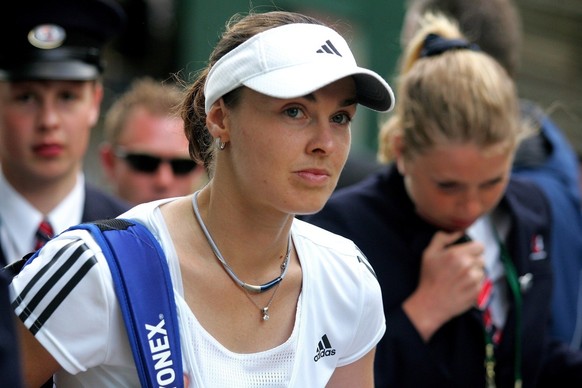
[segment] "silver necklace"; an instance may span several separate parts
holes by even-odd
[[[278,283],[275,287],[275,288],[266,306],[261,308],[252,298],[251,294],[245,289],[244,290],[245,294],[250,301],[257,307],[262,315],[262,319],[263,321],[267,321],[270,319],[269,310],[270,307],[279,288],[281,284],[282,283]]]
[[[287,249],[284,262],[280,266],[281,270],[281,274],[274,279],[261,285],[255,285],[249,284],[240,280],[225,260],[219,250],[211,235],[201,217],[197,202],[197,198],[200,191],[194,193],[192,201],[195,215],[198,222],[205,235],[208,242],[215,255],[226,271],[236,284],[242,287],[246,291],[257,293],[262,293],[279,284],[286,275],[290,258],[291,244],[291,236],[288,237]],[[272,297],[267,306],[261,310],[267,318],[262,318],[268,321],[268,308],[272,301]]]

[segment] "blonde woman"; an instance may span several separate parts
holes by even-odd
[[[462,36],[454,23],[441,16],[429,14],[424,16],[423,27],[410,42],[403,59],[398,88],[399,98],[393,116],[381,127],[379,156],[388,164],[385,170],[363,182],[335,193],[322,211],[307,220],[356,241],[375,268],[382,288],[388,331],[378,346],[375,370],[376,384],[380,387],[526,387],[579,385],[582,381],[582,356],[577,353],[570,353],[563,344],[552,342],[546,336],[552,289],[550,246],[551,214],[545,197],[535,185],[511,178],[510,172],[517,145],[532,131],[520,121],[517,96],[512,80],[499,64]]]

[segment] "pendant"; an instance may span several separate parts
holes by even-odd
[[[263,317],[261,318],[265,321],[268,321],[270,317],[269,314],[269,307],[265,307],[261,309],[263,310],[262,311]]]

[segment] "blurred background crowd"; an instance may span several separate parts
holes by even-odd
[[[106,89],[103,113],[121,93],[125,91],[136,77],[149,76],[159,80],[172,80],[175,73],[185,80],[192,79],[194,73],[203,66],[224,25],[224,21],[234,13],[249,11],[249,6],[258,11],[278,8],[311,14],[342,26],[344,35],[349,39],[359,63],[373,69],[393,82],[400,50],[400,33],[407,1],[367,0],[363,2],[350,0],[268,0],[213,2],[190,0],[118,0],[128,14],[128,24],[124,32],[109,46],[106,54],[107,64],[104,81]],[[578,154],[582,154],[582,61],[582,8],[580,0],[516,0],[521,15],[523,32],[521,66],[516,80],[522,97],[538,102],[564,132]],[[377,148],[377,113],[361,110],[354,125],[352,153],[360,164],[347,166],[354,169],[367,169],[374,161]],[[102,124],[92,131],[92,147],[87,154],[85,168],[89,180],[105,184],[105,178],[100,166],[97,148],[103,139]],[[343,184],[351,182],[345,176]]]

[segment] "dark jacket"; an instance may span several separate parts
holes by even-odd
[[[582,348],[582,266],[582,211],[579,186],[578,161],[577,156],[566,138],[552,120],[541,111],[534,103],[522,102],[522,114],[530,121],[538,124],[540,128],[538,135],[522,142],[515,160],[513,171],[515,176],[526,178],[537,184],[547,197],[551,208],[553,220],[552,241],[552,261],[555,279],[553,292],[551,333],[557,338],[568,343],[574,348]]]
[[[87,184],[86,187],[86,197],[81,221],[86,222],[104,219],[114,218],[118,216],[131,208],[131,205],[118,199],[115,197],[102,191],[94,186]]]
[[[446,323],[425,343],[401,308],[401,303],[417,288],[422,253],[437,230],[416,215],[413,204],[406,193],[402,177],[393,165],[386,170],[374,175],[358,184],[336,192],[320,213],[307,217],[307,221],[354,240],[370,261],[375,270],[382,288],[387,325],[387,331],[377,348],[375,368],[376,387],[485,387],[484,352],[485,346],[482,321],[479,311],[472,309]],[[545,386],[568,386],[574,382],[582,387],[582,355],[571,353],[565,345],[550,341],[547,331],[550,309],[552,285],[552,273],[550,259],[534,260],[532,238],[542,236],[547,254],[551,251],[550,240],[550,211],[544,195],[533,184],[512,179],[500,204],[510,216],[512,224],[506,243],[519,277],[530,273],[533,277],[529,289],[523,292],[523,368],[523,387]],[[514,367],[515,311],[512,299],[500,346],[496,350],[496,373],[497,387],[513,387]]]
[[[22,386],[22,378],[20,366],[19,350],[17,342],[17,335],[14,323],[14,316],[10,304],[9,291],[8,286],[9,280],[0,270],[0,386],[14,388],[18,388]]]

